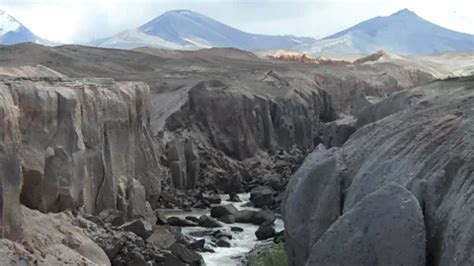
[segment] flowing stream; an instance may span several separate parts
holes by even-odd
[[[262,241],[258,241],[255,235],[255,231],[258,229],[258,225],[239,223],[228,224],[222,223],[223,227],[219,228],[187,227],[182,227],[182,233],[195,239],[206,239],[206,245],[212,244],[212,235],[196,236],[206,232],[220,230],[232,234],[232,240],[230,240],[231,248],[210,246],[215,251],[214,253],[206,252],[202,252],[200,253],[204,259],[207,266],[223,266],[246,265],[242,263],[247,253],[255,247],[258,243],[262,243]],[[249,203],[250,193],[243,193],[238,195],[242,202],[230,202],[227,195],[221,195],[222,200],[221,205],[229,204],[233,204],[237,209],[241,210],[245,209],[258,211],[258,208],[246,207],[244,206]],[[169,213],[168,216],[175,216],[183,218],[187,216],[194,216],[198,217],[204,214],[210,215],[210,209],[204,210],[194,210],[190,212],[179,212]],[[274,228],[278,232],[284,229],[283,221],[278,218],[275,222]],[[243,232],[232,232],[230,227],[239,227],[243,229]]]

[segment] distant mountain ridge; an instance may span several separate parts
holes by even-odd
[[[0,9],[0,44],[7,45],[15,44],[19,43],[30,42],[37,43],[45,45],[53,45],[54,43],[47,40],[39,37],[34,34],[20,22],[6,12]]]
[[[307,37],[297,37],[288,35],[282,36],[276,36],[246,33],[237,29],[224,24],[218,21],[193,11],[185,10],[176,10],[167,12],[143,25],[135,29],[125,31],[111,37],[94,41],[90,43],[95,46],[113,48],[125,48],[129,49],[146,46],[160,48],[191,50],[215,47],[231,47],[246,50],[260,50],[286,48],[290,48],[298,45],[315,41],[315,39]]]
[[[430,54],[438,52],[451,51],[459,51],[474,50],[474,35],[458,32],[440,27],[420,17],[409,9],[404,9],[389,16],[383,17],[377,17],[360,23],[350,28],[309,44],[305,44],[295,47],[295,50],[313,55],[368,54],[373,53],[381,49],[394,53],[403,54]]]

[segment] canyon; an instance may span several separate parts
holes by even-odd
[[[46,265],[67,261],[72,264],[139,265],[198,265],[204,263],[202,256],[213,240],[199,248],[184,226],[209,225],[227,215],[242,221],[246,212],[225,207],[226,215],[216,215],[214,207],[225,206],[222,198],[248,192],[255,211],[248,220],[262,228],[280,213],[285,224],[284,238],[289,265],[357,265],[369,262],[382,265],[468,265],[472,263],[472,233],[472,220],[467,210],[472,207],[473,137],[474,80],[471,76],[451,78],[441,77],[439,69],[420,68],[408,58],[403,61],[368,59],[357,61],[329,60],[314,64],[263,58],[252,53],[231,48],[216,48],[193,51],[172,51],[149,48],[120,50],[71,45],[48,47],[29,43],[0,47],[0,175],[2,179],[2,225],[5,238],[0,241],[0,264],[13,265],[22,261]],[[192,218],[168,214],[172,210],[192,214],[197,210],[210,210],[210,214]],[[255,222],[256,213],[274,215],[270,218]]]

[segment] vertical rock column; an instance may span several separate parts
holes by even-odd
[[[21,162],[19,154],[21,140],[21,136],[18,123],[19,114],[18,109],[14,107],[13,99],[9,88],[3,85],[0,88],[0,224],[2,232],[2,236],[15,240],[21,236],[21,221],[20,198]]]
[[[183,143],[178,140],[170,141],[167,145],[167,156],[172,177],[173,184],[175,188],[182,189],[192,189],[196,188],[200,170],[200,159],[199,154],[195,145],[190,139],[186,139]]]

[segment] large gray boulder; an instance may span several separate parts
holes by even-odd
[[[474,77],[434,82],[434,83],[402,92],[377,104],[373,111],[366,113],[374,115],[360,120],[362,124],[369,123],[357,130],[341,148],[315,152],[308,157],[303,165],[291,178],[283,205],[283,216],[286,228],[285,234],[290,265],[312,265],[324,262],[343,262],[333,256],[343,257],[348,253],[344,244],[360,239],[359,245],[356,250],[360,256],[353,255],[353,259],[364,260],[365,253],[374,245],[372,254],[395,256],[408,249],[396,241],[389,251],[383,240],[388,243],[396,239],[406,241],[407,247],[413,243],[404,238],[417,226],[418,215],[408,217],[403,228],[389,221],[407,211],[405,203],[412,208],[415,197],[422,209],[426,240],[425,253],[420,253],[426,260],[420,260],[409,252],[402,256],[410,255],[413,263],[426,263],[430,265],[470,265],[474,263],[473,247],[474,229],[470,210],[474,209],[474,197],[472,193],[474,174]],[[403,190],[394,194],[380,206],[371,203],[371,197],[384,195],[384,188],[395,183],[411,193],[412,197],[399,196],[406,194]],[[378,228],[364,221],[364,216],[383,221],[386,228]],[[360,238],[360,229],[365,225],[370,225],[364,239]],[[385,259],[380,265],[394,265]],[[380,207],[387,213],[376,215]],[[403,210],[388,206],[405,206]],[[409,236],[421,241],[419,235]],[[370,265],[372,257],[365,257]],[[380,230],[378,235],[369,230]]]
[[[335,148],[327,151],[321,144],[317,149],[306,158],[303,164],[291,178],[287,188],[287,193],[282,208],[285,225],[285,238],[288,244],[286,246],[290,265],[304,265],[309,257],[312,244],[318,240],[339,216],[341,212],[342,201],[341,190],[341,177],[338,168],[339,163],[343,169],[342,162],[338,162],[338,157],[339,151]]]
[[[311,248],[310,255],[306,265],[345,265],[349,266],[356,265],[425,265],[426,255],[426,238],[422,210],[417,200],[409,191],[397,184],[391,184],[369,195],[362,200],[353,208],[338,219]]]

